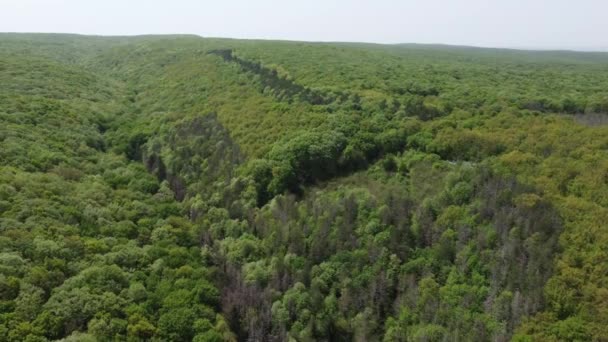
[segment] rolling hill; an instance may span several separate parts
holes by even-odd
[[[120,37],[0,33],[0,341],[508,341],[607,341],[608,335],[608,53],[548,52],[419,45],[391,45],[214,39],[188,35]]]

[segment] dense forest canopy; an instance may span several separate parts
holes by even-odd
[[[543,52],[422,45],[387,45],[210,39],[191,36],[96,37],[46,34],[0,34],[0,341],[604,341],[608,335],[608,53]]]

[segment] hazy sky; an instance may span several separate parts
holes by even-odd
[[[357,41],[387,43],[439,43],[481,46],[555,49],[608,50],[608,0],[349,0],[303,0],[299,1],[279,0],[168,0],[0,0],[0,32],[61,32],[109,35],[121,35],[173,33],[186,33],[218,37],[283,39],[318,41]]]

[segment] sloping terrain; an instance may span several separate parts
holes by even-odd
[[[433,46],[249,41],[179,36],[99,37],[64,35],[0,34],[0,340],[13,341],[138,341],[288,341],[540,341],[608,339],[608,129],[603,118],[608,115],[608,53],[538,52]]]

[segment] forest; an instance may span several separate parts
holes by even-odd
[[[608,341],[608,53],[509,50],[409,44],[391,45],[219,39],[185,35],[106,37],[59,34],[0,34],[0,341],[299,341]]]

